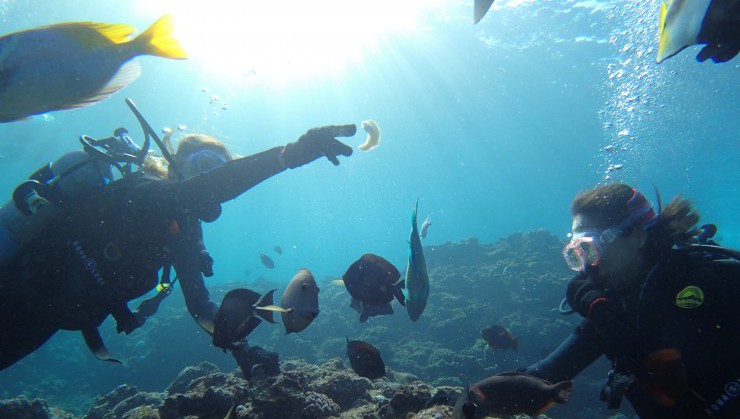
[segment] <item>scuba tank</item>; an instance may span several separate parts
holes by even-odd
[[[141,167],[149,151],[151,139],[159,146],[163,157],[167,160],[176,178],[181,179],[182,175],[169,152],[155,132],[130,99],[125,99],[126,103],[140,124],[144,135],[144,143],[141,148],[129,138],[126,128],[119,128],[115,130],[112,137],[100,140],[84,135],[79,138],[84,150],[69,152],[55,161],[44,166],[29,176],[28,180],[20,184],[13,192],[12,199],[0,208],[0,267],[7,265],[30,243],[34,241],[66,208],[70,208],[77,199],[114,180],[113,168],[117,169],[121,177],[131,174],[134,166]]]
[[[36,239],[62,211],[65,206],[95,189],[110,182],[113,177],[111,164],[101,159],[93,157],[82,150],[66,153],[55,161],[42,167],[29,176],[28,180],[22,183],[15,188],[11,199],[0,208],[0,266],[4,266],[15,258],[23,248]]]

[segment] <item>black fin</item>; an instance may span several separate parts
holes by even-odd
[[[105,346],[97,328],[94,327],[81,330],[84,339],[88,347],[97,359],[104,361],[112,362],[122,364],[120,361],[112,357],[112,356]]]

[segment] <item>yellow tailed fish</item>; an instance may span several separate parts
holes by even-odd
[[[140,75],[140,65],[131,59],[142,54],[175,59],[187,59],[187,54],[178,42],[171,35],[173,28],[171,16],[164,15],[139,36],[130,39],[136,29],[131,25],[88,22],[67,22],[16,32],[0,37],[0,123],[25,119],[33,115],[59,110],[88,106],[108,97],[134,81]]]

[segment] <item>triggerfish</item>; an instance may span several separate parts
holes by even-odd
[[[697,55],[696,59],[701,62],[711,58],[716,63],[726,62],[734,58],[740,51],[740,1],[736,0],[664,0],[660,10],[658,62],[659,63],[675,55],[688,46],[699,44],[707,44]]]
[[[409,244],[408,264],[406,272],[405,287],[402,291],[405,298],[406,306],[409,316],[412,321],[418,321],[426,306],[429,293],[429,280],[426,262],[424,256],[417,223],[418,199],[411,215],[412,230],[410,235]]]
[[[273,305],[273,295],[276,290],[272,290],[261,296],[253,290],[239,288],[229,291],[224,297],[220,306],[217,311],[212,325],[201,324],[207,330],[212,333],[213,337],[212,341],[213,345],[222,349],[225,353],[227,349],[234,349],[243,344],[243,340],[262,322],[257,316],[261,317],[269,322],[274,323],[272,313],[285,311],[279,307]]]
[[[171,35],[173,29],[171,16],[164,15],[139,36],[130,39],[136,29],[131,25],[88,22],[74,22],[62,23],[11,33],[0,38],[0,122],[9,122],[52,111],[88,106],[108,97],[134,81],[140,75],[140,65],[131,59],[142,54],[177,59],[187,58],[187,54],[178,42]]]
[[[318,316],[319,312],[318,294],[320,290],[312,274],[308,269],[302,268],[291,280],[281,298],[281,307],[286,310],[281,314],[286,333],[298,333],[303,330]]]
[[[459,419],[463,418],[470,419],[487,415],[512,415],[525,414],[531,416],[536,416],[542,414],[555,403],[564,403],[568,401],[572,392],[572,382],[565,381],[554,384],[536,377],[521,373],[508,372],[495,375],[468,386],[458,400],[453,410],[453,418]]]

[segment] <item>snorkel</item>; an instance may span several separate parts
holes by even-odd
[[[79,139],[87,153],[93,156],[102,158],[115,167],[124,177],[132,172],[132,165],[142,166],[150,148],[152,140],[156,143],[160,150],[162,156],[168,163],[171,171],[179,180],[183,178],[180,170],[169,151],[157,134],[130,98],[126,98],[125,102],[138,121],[142,129],[144,137],[144,143],[141,148],[128,136],[128,130],[124,128],[119,128],[114,131],[113,136],[102,140],[97,140],[87,135],[82,135]]]

